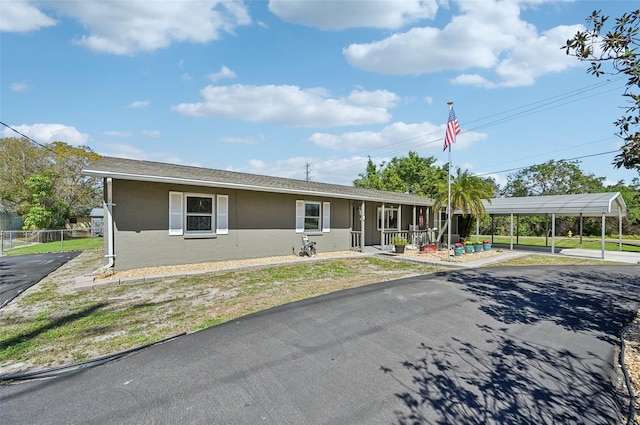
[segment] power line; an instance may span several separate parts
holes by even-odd
[[[55,151],[48,146],[44,144],[38,142],[30,137],[26,135],[9,125],[1,121],[0,120],[0,124],[18,134],[29,141],[42,148],[66,160],[71,162],[76,166],[76,162],[73,158],[66,156],[59,152]]]
[[[618,152],[618,150],[610,151],[592,154],[580,156],[572,158],[562,159],[556,161],[570,161],[577,160],[590,157],[599,156],[613,153]],[[520,167],[512,168],[494,172],[489,172],[477,174],[474,174],[479,177],[485,176],[493,174],[500,174],[532,167],[532,166],[524,166]],[[542,165],[540,164],[534,164],[533,166],[538,165]]]
[[[563,106],[619,89],[620,88],[616,87],[594,93],[593,91],[621,81],[624,77],[620,76],[553,96],[500,112],[466,122],[467,126],[462,132],[462,134],[484,128],[518,119],[538,113],[545,112]],[[364,156],[368,156],[371,151],[379,150],[402,144],[414,140],[431,136],[438,136],[438,137],[413,147],[414,148],[424,147],[445,140],[442,135],[443,131],[440,130],[429,133],[427,133],[385,144],[381,146],[374,147],[366,151],[359,151],[351,154],[351,156],[358,155],[364,157],[347,161],[354,164],[366,163]],[[405,151],[404,150],[394,150],[388,151],[386,155],[392,156]],[[469,124],[484,122],[482,121],[489,121],[479,125],[468,127]],[[327,168],[337,168],[337,166],[328,165]]]

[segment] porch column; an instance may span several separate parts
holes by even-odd
[[[382,251],[385,247],[384,233],[385,227],[385,205],[386,204],[382,203],[381,210],[381,231],[380,229],[381,235],[381,249]]]
[[[363,200],[361,204],[360,224],[361,230],[360,247],[360,251],[364,253],[365,239],[365,203]]]
[[[401,232],[402,230],[402,225],[401,221],[402,213],[402,208],[401,204],[398,204],[398,211],[397,224],[398,232]]]
[[[416,225],[417,212],[417,208],[414,204],[413,209],[413,218],[412,223],[414,230]]]

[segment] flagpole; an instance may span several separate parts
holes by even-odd
[[[451,256],[451,239],[452,235],[451,226],[451,142],[448,147],[448,194],[447,215],[448,243],[447,248],[448,246],[448,260]],[[450,114],[452,109],[453,101],[448,101],[447,103],[450,109]]]

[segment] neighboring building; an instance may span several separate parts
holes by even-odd
[[[20,217],[13,213],[7,211],[5,207],[0,203],[0,231],[21,230],[24,222]]]
[[[124,270],[143,267],[242,259],[294,254],[300,251],[302,244],[301,235],[306,234],[316,244],[318,252],[333,252],[361,248],[366,245],[389,246],[391,238],[398,233],[412,240],[425,240],[426,230],[435,227],[432,211],[433,201],[421,196],[338,185],[170,164],[104,157],[82,171],[86,175],[104,179],[104,233],[108,264],[118,270]]]
[[[91,237],[103,236],[103,219],[104,215],[103,208],[93,208],[90,213],[91,222]]]

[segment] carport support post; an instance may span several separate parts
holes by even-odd
[[[579,231],[580,235],[580,248],[584,247],[583,246],[583,215],[584,214],[580,213],[580,219],[579,223],[580,227]]]
[[[510,249],[512,252],[513,248],[513,239],[514,221],[514,217],[512,212],[510,215]]]
[[[3,256],[4,254],[4,231],[0,231],[0,256]]]
[[[620,208],[618,210],[618,217],[619,237],[619,243],[618,241],[619,247],[619,251],[622,251],[622,212]]]
[[[551,252],[553,254],[555,254],[555,213],[552,213],[552,233]]]
[[[602,231],[601,250],[601,257],[604,261],[605,257],[605,225],[606,219],[605,221],[606,216],[604,212],[602,215],[602,228],[601,233]]]

